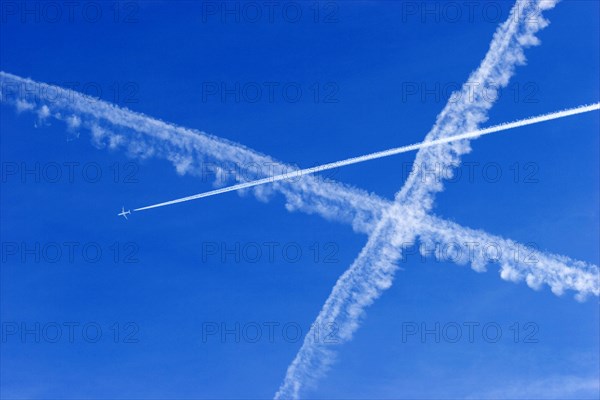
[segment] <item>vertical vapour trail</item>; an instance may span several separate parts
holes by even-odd
[[[333,360],[333,351],[329,348],[330,344],[315,341],[314,328],[334,323],[338,330],[338,344],[348,341],[358,327],[364,309],[380,296],[383,291],[391,286],[403,244],[415,242],[416,236],[415,229],[432,208],[434,194],[444,189],[442,183],[430,178],[422,180],[417,179],[417,166],[428,168],[435,163],[442,166],[455,167],[459,165],[461,155],[471,151],[468,142],[464,141],[422,149],[417,155],[411,174],[402,189],[396,194],[395,201],[386,211],[369,238],[368,242],[352,265],[338,280],[296,356],[288,368],[284,381],[274,398],[298,398],[302,389],[323,374]],[[519,0],[512,9],[508,19],[496,31],[487,54],[477,70],[471,74],[467,83],[463,86],[461,100],[447,105],[438,117],[426,140],[434,140],[460,132],[473,131],[487,118],[487,112],[493,103],[483,93],[494,92],[500,86],[506,86],[517,64],[525,63],[524,48],[538,43],[535,33],[546,26],[547,22],[541,15],[541,11],[553,7],[555,2]],[[482,91],[471,94],[469,82],[478,82]],[[400,219],[404,222],[400,225],[396,222]]]
[[[280,163],[275,160],[235,143],[205,134],[199,131],[177,126],[62,88],[0,72],[0,101],[14,105],[18,112],[33,112],[38,114],[38,123],[43,125],[46,119],[51,117],[67,123],[70,130],[78,120],[80,128],[90,129],[95,145],[105,145],[110,149],[123,148],[133,156],[144,157],[150,156],[163,157],[172,161],[179,172],[197,173],[195,165],[184,162],[189,159],[195,161],[210,158],[231,162],[235,159],[250,159],[255,163],[279,165],[282,170],[294,171],[294,167]],[[298,181],[275,183],[275,188],[286,196],[288,210],[299,210],[311,214],[318,214],[330,220],[351,223],[357,232],[369,234],[384,213],[392,204],[389,200],[331,180],[318,180],[309,176]],[[486,264],[500,263],[503,279],[517,280],[522,278],[532,287],[536,287],[532,283],[547,283],[556,294],[568,289],[575,291],[578,299],[590,294],[598,295],[597,267],[567,257],[538,252],[540,262],[533,266],[521,259],[509,259],[491,260],[480,254],[471,261],[474,270],[481,271]],[[512,248],[526,248],[523,244],[460,226],[437,217],[426,216],[426,221],[412,227],[422,240],[439,242],[442,246],[467,237],[470,242],[493,243],[505,255],[511,253]],[[554,270],[561,273],[548,274],[545,265],[555,266]],[[404,220],[398,220],[397,224],[406,224]]]

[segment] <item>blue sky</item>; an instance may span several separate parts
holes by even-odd
[[[338,278],[362,250],[368,235],[354,232],[349,225],[300,212],[288,212],[281,194],[263,203],[250,194],[230,194],[136,214],[126,222],[114,216],[123,205],[132,208],[212,189],[212,180],[177,173],[170,162],[156,158],[141,159],[94,146],[86,129],[69,128],[57,120],[42,121],[3,102],[0,106],[2,176],[1,209],[2,260],[0,306],[3,333],[0,381],[3,398],[133,398],[268,398],[274,395],[302,342],[283,332],[283,326],[299,327],[305,335]],[[508,16],[510,2],[495,3],[503,17],[493,18],[475,10],[474,18],[453,21],[449,13],[417,15],[397,2],[319,2],[317,23],[314,3],[285,3],[303,11],[298,23],[278,12],[257,22],[205,13],[211,6],[222,7],[222,2],[122,2],[118,18],[105,2],[98,22],[89,22],[77,11],[71,23],[65,16],[57,23],[9,13],[6,0],[1,2],[0,71],[64,87],[73,83],[104,100],[180,126],[202,130],[303,167],[421,141],[448,100],[448,88],[462,85],[484,56],[497,26]],[[556,297],[546,285],[540,291],[500,279],[497,265],[480,274],[468,267],[411,254],[402,261],[393,286],[372,305],[353,340],[338,347],[337,361],[327,375],[304,394],[311,398],[598,398],[600,361],[598,297],[577,303],[571,292]],[[595,112],[480,138],[462,161],[474,166],[473,179],[467,179],[468,170],[437,196],[433,213],[454,222],[592,264],[599,265],[599,117]],[[599,4],[591,1],[564,1],[545,13],[551,24],[538,34],[542,45],[526,49],[527,65],[520,66],[492,109],[484,126],[599,101]],[[330,172],[326,176],[390,199],[402,187],[414,152]],[[490,343],[476,329],[474,342],[402,336],[410,324],[447,327],[471,322],[498,325],[503,333],[497,343]],[[264,89],[257,102],[242,96],[239,102],[205,92],[213,84]],[[239,344],[231,334],[221,339],[222,327],[262,328],[262,337],[254,344],[242,333]],[[224,249],[261,247],[263,253],[256,262],[238,251],[239,263]],[[58,165],[62,176],[56,183],[46,176],[20,175],[23,168],[49,172]],[[40,262],[24,249],[52,249],[57,243],[63,252],[55,262],[40,250]],[[103,336],[95,343],[81,334],[81,326],[100,326]],[[299,87],[303,97],[293,103],[279,87]],[[23,326],[33,329],[49,327],[37,342],[33,334],[21,338]],[[62,337],[54,344],[49,338],[53,323],[62,327]],[[536,330],[533,344],[523,341],[527,323]],[[500,169],[502,176],[494,183],[484,168]],[[268,98],[264,82],[276,82],[273,100]],[[78,324],[71,344],[65,322]],[[273,258],[266,257],[266,243],[277,244]],[[103,252],[97,263],[82,248]],[[65,243],[76,243],[72,260],[68,256]],[[297,262],[283,248],[302,251]],[[275,325],[273,341],[267,338],[269,322]],[[206,329],[217,326],[218,334],[208,335]],[[68,179],[69,165],[74,166],[73,180]],[[521,335],[514,341],[515,322]],[[123,21],[129,11],[134,21]]]

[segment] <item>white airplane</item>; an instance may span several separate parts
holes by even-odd
[[[122,212],[117,214],[118,216],[122,216],[126,219],[128,219],[127,216],[129,214],[131,214],[130,210],[126,211],[125,212],[124,207],[122,207]]]

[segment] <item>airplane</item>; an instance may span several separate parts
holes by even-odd
[[[126,211],[125,212],[124,207],[122,207],[122,212],[117,214],[118,216],[122,216],[126,219],[128,219],[127,216],[129,214],[131,214],[130,210]]]

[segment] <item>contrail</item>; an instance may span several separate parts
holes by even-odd
[[[242,174],[254,175],[254,166],[274,167],[283,172],[297,169],[274,158],[240,144],[207,133],[197,129],[180,126],[71,90],[0,71],[0,102],[13,105],[18,113],[29,112],[37,115],[36,127],[47,125],[51,119],[66,123],[70,131],[74,128],[73,121],[80,120],[79,129],[89,130],[92,142],[96,147],[112,150],[123,150],[130,156],[137,159],[158,158],[170,161],[180,176],[185,174],[201,176],[206,162],[218,165],[235,165]],[[278,191],[285,197],[285,207],[290,211],[300,211],[310,214],[317,214],[327,219],[350,224],[354,231],[369,234],[389,200],[361,189],[330,180],[319,180],[312,176],[307,176],[299,182],[282,181],[273,185],[260,187],[266,189],[266,196]],[[266,168],[262,168],[259,177],[267,177]],[[256,197],[265,196],[264,193],[254,192]]]
[[[439,260],[451,261],[457,264],[471,264],[472,269],[479,272],[486,272],[487,264],[494,263],[500,266],[499,271],[502,279],[514,282],[525,281],[529,287],[538,290],[543,284],[547,284],[555,295],[562,295],[568,288],[577,290],[576,299],[581,302],[589,295],[600,296],[600,289],[599,270],[597,266],[585,262],[573,260],[561,255],[541,252],[532,246],[525,246],[512,240],[490,235],[480,230],[465,228],[453,222],[442,220],[432,216],[427,216],[422,221],[417,231],[421,245],[420,251],[426,255],[431,254]],[[443,251],[435,250],[437,244],[458,246],[459,251],[454,254]],[[497,250],[493,255],[487,253],[492,246]]]
[[[565,110],[519,120],[513,122],[496,125],[486,128],[442,138],[394,148],[317,166],[244,183],[239,184],[177,199],[134,209],[134,211],[141,211],[175,204],[208,197],[252,187],[307,175],[345,166],[391,156],[416,150],[462,140],[476,138],[481,136],[525,126],[589,112],[600,109],[600,102],[590,105],[585,105]]]
[[[91,130],[94,143],[106,141],[110,149],[123,148],[134,156],[145,158],[147,153],[140,153],[138,149],[146,149],[152,156],[165,158],[173,162],[181,174],[182,161],[188,159],[196,160],[210,157],[243,166],[259,164],[281,166],[283,170],[292,170],[291,166],[236,143],[196,130],[175,125],[66,89],[0,71],[0,102],[13,104],[19,112],[31,112],[38,115],[38,124],[44,125],[46,117],[69,123],[79,119],[82,128]],[[501,279],[513,281],[525,280],[530,287],[537,288],[541,284],[547,284],[557,296],[566,290],[573,290],[579,300],[591,295],[599,296],[598,266],[559,255],[528,250],[539,262],[532,265],[521,258],[505,257],[515,248],[526,249],[525,245],[484,232],[464,227],[436,216],[431,215],[411,227],[423,243],[436,243],[443,246],[458,243],[492,243],[499,246],[500,259],[492,260],[479,250],[471,258],[464,261],[480,272],[489,264],[500,264]],[[312,214],[318,214],[327,219],[351,224],[357,233],[370,234],[376,224],[393,203],[389,200],[363,190],[330,180],[318,181],[310,175],[297,182],[283,181],[272,186],[286,197],[288,211],[297,210]],[[40,96],[39,100],[27,96],[32,93],[53,93],[53,96]],[[194,173],[194,164],[188,170],[182,169],[186,173]],[[408,221],[399,219],[398,224],[405,225]],[[15,93],[16,88],[27,88]],[[251,160],[243,163],[239,160]]]
[[[289,366],[282,384],[275,395],[276,399],[298,398],[307,385],[322,376],[333,362],[334,352],[331,344],[315,340],[314,331],[325,324],[333,324],[337,329],[336,345],[348,342],[358,328],[366,308],[392,285],[398,262],[407,243],[414,243],[418,235],[416,229],[430,212],[433,206],[435,193],[443,190],[443,184],[435,180],[417,180],[417,166],[422,165],[431,166],[437,163],[450,168],[459,166],[461,155],[470,152],[469,142],[465,141],[420,149],[416,157],[412,172],[400,191],[396,193],[394,202],[385,212],[370,235],[367,243],[347,271],[339,278],[307,335],[298,353]],[[497,83],[506,86],[514,73],[516,65],[525,63],[524,48],[540,43],[535,34],[548,25],[540,11],[552,8],[556,2],[541,0],[535,1],[523,0],[515,3],[507,21],[501,24],[495,33],[486,56],[461,89],[463,96],[468,90],[468,83],[472,81],[482,84],[484,88],[497,89]],[[426,135],[426,141],[449,138],[457,132],[474,132],[478,130],[478,125],[487,119],[487,113],[494,103],[478,92],[472,100],[466,101],[465,96],[455,103],[448,103],[438,116],[432,130]]]
[[[133,157],[144,159],[151,157],[165,159],[171,162],[179,174],[200,175],[201,163],[207,160],[237,165],[243,172],[254,173],[253,165],[277,165],[283,170],[294,170],[291,166],[243,145],[198,130],[177,125],[67,89],[0,71],[0,102],[14,105],[19,113],[33,113],[37,115],[36,127],[47,125],[51,119],[66,123],[69,129],[89,130],[95,146],[112,150],[123,150]],[[268,188],[267,193],[271,193],[271,188],[285,197],[287,210],[319,215],[328,220],[349,224],[358,233],[371,234],[378,222],[394,202],[375,194],[332,180],[318,180],[313,176],[306,176],[298,182],[281,181],[270,186],[261,186],[256,189]],[[528,286],[536,288],[542,283],[548,285],[557,296],[566,290],[573,290],[579,300],[591,295],[599,296],[598,267],[560,255],[543,252],[533,253],[538,261],[533,266],[520,258],[508,257],[493,261],[479,251],[469,261],[475,271],[483,271],[486,264],[499,264],[502,279],[513,281],[525,280]],[[437,216],[429,215],[416,222],[413,218],[401,218],[396,221],[399,226],[408,225],[421,241],[434,241],[441,244],[454,244],[460,240],[498,245],[502,256],[510,254],[511,247],[526,248],[522,244],[477,230],[455,224]],[[512,60],[517,64],[525,59],[513,45],[509,45],[512,55],[498,61],[491,59],[487,64],[487,70],[494,71],[499,61]],[[359,296],[378,291],[371,280],[365,280],[362,290],[353,290]],[[525,40],[521,34],[520,43],[535,43],[535,36]],[[477,83],[487,78],[476,77],[468,79]],[[504,82],[502,76],[495,75],[496,84]],[[535,11],[523,11],[524,15],[537,15]],[[375,274],[385,281],[379,269]],[[540,19],[530,24],[540,26]],[[455,128],[453,132],[471,130]],[[254,194],[259,198],[265,190]],[[354,274],[358,281],[361,274]],[[409,211],[401,211],[410,217]],[[501,43],[496,48],[507,46]],[[315,362],[315,373],[319,362]],[[471,96],[463,93],[462,98]],[[297,367],[296,372],[304,370]]]

